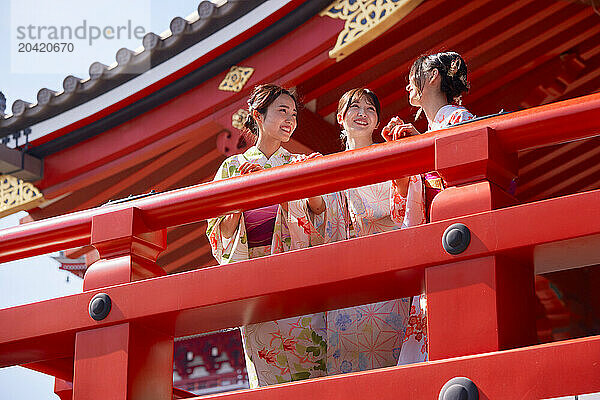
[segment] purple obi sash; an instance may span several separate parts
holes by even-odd
[[[443,180],[437,172],[429,172],[424,175],[425,179],[425,200],[426,218],[427,222],[430,222],[431,205],[433,200],[437,194],[443,190],[444,186]]]
[[[246,211],[243,212],[249,248],[271,245],[274,229],[275,221],[279,205],[274,205],[265,207]]]

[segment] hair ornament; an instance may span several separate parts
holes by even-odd
[[[458,71],[461,65],[461,61],[460,57],[456,57],[451,63],[450,67],[447,74],[451,77],[454,77]]]

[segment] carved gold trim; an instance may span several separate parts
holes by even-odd
[[[239,109],[237,112],[232,115],[232,126],[240,130],[244,130],[244,123],[247,117],[248,113],[248,111],[244,109]]]
[[[232,66],[224,79],[219,86],[219,90],[226,91],[240,92],[246,83],[247,83],[254,71],[254,68],[250,67],[246,67]]]
[[[329,53],[330,58],[334,58],[339,61],[365,45],[387,30],[407,15],[424,0],[336,0],[326,9],[319,14],[328,17],[345,20],[345,26],[338,36],[337,43]]]
[[[23,210],[28,210],[34,208],[44,201],[44,198],[41,192],[34,186],[30,183],[9,175],[0,175],[0,218]]]

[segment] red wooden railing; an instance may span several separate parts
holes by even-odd
[[[64,398],[167,399],[172,397],[173,338],[272,319],[417,294],[424,288],[428,298],[429,363],[357,373],[216,396],[220,398],[366,398],[436,398],[445,382],[456,376],[468,376],[479,388],[480,398],[545,398],[600,391],[600,336],[536,346],[534,307],[534,251],[544,244],[600,234],[599,190],[517,206],[505,190],[516,170],[516,151],[598,135],[599,130],[600,94],[483,120],[424,135],[209,184],[198,185],[116,205],[92,209],[0,231],[0,262],[91,243],[98,249],[102,259],[91,266],[84,280],[84,293],[0,310],[0,367],[23,364],[74,383],[56,391]],[[440,171],[452,187],[442,192],[433,203],[431,224],[228,265],[166,276],[154,261],[166,245],[166,228],[241,209],[248,209],[288,200],[435,170]],[[440,245],[445,230],[456,222],[468,226],[472,239],[466,251],[452,256]],[[111,297],[112,309],[106,318],[96,321],[90,317],[88,304],[100,291]]]

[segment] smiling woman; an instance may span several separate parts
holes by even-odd
[[[284,203],[213,218],[208,221],[207,234],[214,256],[221,265],[323,243],[323,226],[315,228],[311,222],[326,209],[321,195],[312,198]],[[326,375],[325,312],[250,325],[242,328],[242,335],[250,385],[256,387]],[[265,84],[256,87],[248,100],[248,116],[245,122],[246,133],[257,136],[256,144],[244,153],[227,158],[216,173],[215,180],[220,180],[304,160],[311,157],[291,154],[280,145],[289,141],[297,125],[297,103],[294,93],[275,85]]]
[[[403,345],[406,330],[410,325],[410,298],[403,298],[329,311],[326,316],[327,326],[327,374],[332,375],[395,365],[404,350]],[[406,178],[349,189],[324,196],[327,213],[314,219],[316,223],[326,225],[324,241],[330,242],[396,230],[423,223],[422,190],[416,179]],[[346,142],[346,151],[373,145],[373,134],[380,121],[381,104],[374,92],[365,88],[356,88],[345,93],[340,99],[337,114],[337,121],[343,129],[341,136]]]

